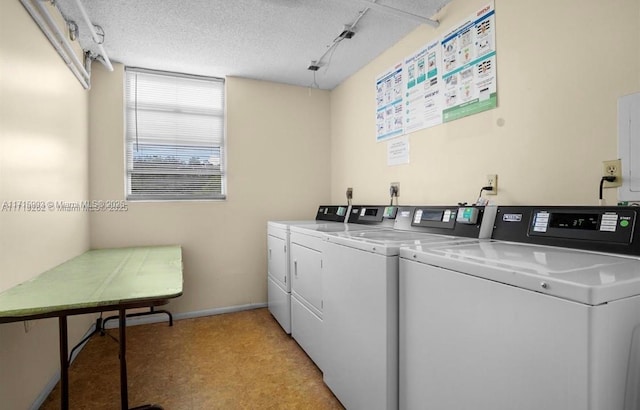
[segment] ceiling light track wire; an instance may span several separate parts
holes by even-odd
[[[358,15],[354,21],[350,24],[345,26],[344,30],[336,37],[321,56],[317,60],[313,60],[308,68],[309,70],[313,71],[313,82],[311,87],[320,88],[316,81],[316,72],[321,67],[325,66],[325,74],[331,61],[336,48],[343,40],[352,38],[355,33],[354,30],[358,23],[370,9],[369,6],[358,12]],[[331,54],[326,64],[322,64],[323,59],[330,53]],[[372,4],[378,0],[372,0],[371,2],[367,1],[367,3]]]
[[[399,17],[406,18],[410,19],[419,23],[427,24],[435,28],[439,27],[440,24],[438,20],[434,20],[399,9],[381,4],[377,4],[375,0],[355,0],[375,10],[392,15]]]

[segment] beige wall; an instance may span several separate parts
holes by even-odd
[[[449,204],[463,201],[474,202],[487,174],[499,174],[499,194],[494,198],[498,204],[596,204],[602,161],[617,158],[616,104],[619,96],[640,91],[640,4],[639,0],[589,1],[576,0],[527,2],[523,0],[496,0],[498,108],[435,127],[410,134],[410,164],[392,167],[386,165],[387,142],[375,143],[375,77],[457,24],[485,4],[485,0],[455,0],[442,12],[440,29],[421,26],[334,90],[331,95],[332,171],[332,200],[341,201],[347,186],[353,186],[355,203],[378,203],[387,200],[389,182],[401,182],[400,204]],[[610,189],[605,193],[609,203],[616,203],[616,189]]]
[[[87,250],[89,246],[89,218],[86,213],[9,211],[5,201],[33,200],[38,201],[80,201],[88,198],[88,96],[18,1],[1,1],[0,6],[0,202],[6,207],[0,214],[0,291],[5,290]],[[29,407],[58,370],[58,332],[56,319],[41,320],[0,325],[0,408],[25,409]],[[77,342],[90,326],[91,317],[82,316],[70,318],[69,337],[70,344]]]
[[[386,166],[386,143],[375,143],[375,77],[486,3],[478,0],[455,0],[443,11],[440,30],[423,25],[331,92],[236,78],[227,79],[228,197],[226,201],[161,202],[130,202],[128,212],[83,214],[0,212],[0,292],[89,248],[174,243],[184,245],[185,295],[170,304],[171,311],[179,313],[266,302],[265,226],[268,219],[311,218],[314,207],[330,198],[343,203],[346,186],[355,188],[355,203],[386,203],[389,182],[401,181],[401,204],[451,203],[474,200],[488,173],[499,174],[500,193],[495,199],[502,204],[595,204],[602,160],[616,157],[616,98],[640,90],[640,4],[637,0],[536,2],[496,0],[499,108],[410,135],[411,165]],[[0,200],[124,199],[123,94],[123,67],[119,64],[111,74],[95,63],[89,98],[17,1],[0,1]],[[28,334],[22,323],[0,326],[0,403],[11,403],[12,408],[27,408],[57,370],[57,332],[55,319],[30,322]],[[74,318],[71,333],[75,340],[88,328],[90,318]],[[607,191],[607,200],[615,202],[615,190]]]
[[[193,312],[249,304],[266,303],[266,221],[274,219],[313,218],[317,205],[329,198],[329,92],[237,78],[227,78],[227,98],[228,200],[221,201],[129,202],[129,211],[119,213],[96,213],[91,215],[91,244],[92,248],[155,244],[179,244],[183,246],[184,264],[184,296],[171,302],[170,309],[174,312]],[[123,66],[118,64],[112,74],[94,64],[90,109],[91,199],[124,199]]]

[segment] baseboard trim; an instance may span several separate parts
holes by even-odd
[[[238,305],[234,306],[210,309],[191,312],[179,313],[174,313],[173,316],[174,320],[188,319],[230,313],[267,307],[267,303],[253,303],[255,304]],[[166,314],[158,311],[156,314],[127,318],[127,327],[145,324],[160,323],[168,321]],[[109,321],[105,327],[109,329],[118,327],[118,321]]]
[[[173,314],[174,320],[190,319],[195,318],[256,309],[268,307],[267,303],[254,303],[250,304],[240,305],[189,312]],[[60,370],[58,369],[36,398],[30,407],[30,410],[38,410],[50,394],[60,380]],[[163,313],[159,312],[157,314],[131,318],[127,319],[127,327],[145,324],[158,323],[167,321],[166,317]],[[71,364],[89,340],[87,340],[76,350],[71,358]],[[94,322],[85,334],[83,338],[94,332],[96,324]],[[106,328],[113,328],[117,327],[117,321],[113,321],[114,324],[106,326]]]
[[[182,319],[188,319],[200,317],[217,315],[221,314],[238,312],[243,311],[268,307],[268,303],[254,303],[252,304],[238,305],[229,307],[217,308],[191,312],[174,314],[174,318],[179,320]]]

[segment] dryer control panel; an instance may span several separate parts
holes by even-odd
[[[636,239],[638,233],[635,228],[638,209],[631,207],[574,207],[560,206],[536,207],[499,207],[492,238],[500,240],[541,244],[607,252],[640,255],[640,239]]]

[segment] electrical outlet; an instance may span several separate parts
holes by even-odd
[[[493,189],[490,191],[485,191],[486,196],[487,195],[497,195],[498,189],[498,175],[496,174],[488,174],[487,177],[487,186],[491,186]]]
[[[353,188],[349,187],[346,191],[346,196],[348,200],[351,200],[353,197]]]
[[[603,176],[615,176],[616,180],[613,182],[604,181],[603,188],[607,188],[618,187],[622,185],[621,162],[620,158],[615,160],[603,161]]]
[[[399,197],[399,189],[400,183],[398,182],[394,182],[390,183],[390,191],[391,197]]]

